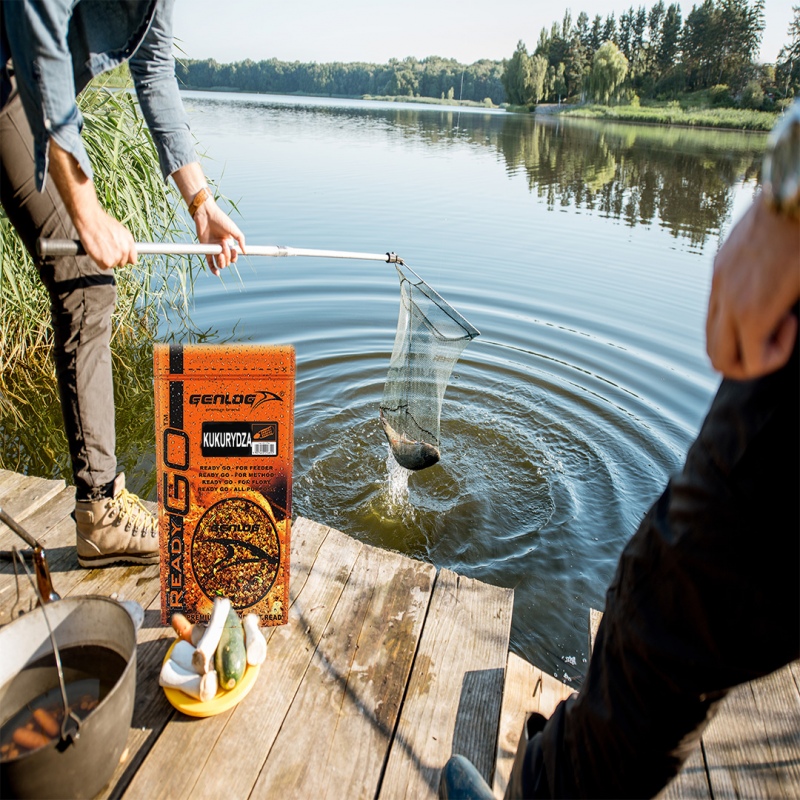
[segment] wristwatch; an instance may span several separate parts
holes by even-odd
[[[776,212],[800,220],[800,101],[795,101],[775,125],[768,139],[762,174],[763,196],[768,205]]]
[[[202,187],[196,194],[188,207],[189,214],[193,219],[200,206],[208,200],[211,196],[210,192],[207,187]]]

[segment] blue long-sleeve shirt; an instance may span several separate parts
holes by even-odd
[[[83,172],[91,178],[93,173],[81,136],[83,120],[75,101],[77,95],[93,77],[128,60],[139,103],[156,145],[164,178],[197,158],[175,77],[172,50],[172,19],[174,0],[1,0],[0,5],[0,109],[8,100],[12,88],[7,68],[9,60],[34,138],[37,189],[42,190],[47,176],[49,143],[51,139],[75,157]]]

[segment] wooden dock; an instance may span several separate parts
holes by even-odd
[[[469,757],[502,798],[526,712],[536,710],[547,715],[571,690],[508,651],[513,593],[357,541],[338,531],[300,517],[293,522],[289,624],[268,630],[268,656],[250,693],[236,708],[214,717],[193,720],[172,709],[158,685],[158,673],[173,633],[161,625],[157,566],[82,570],[74,550],[73,490],[61,483],[0,470],[0,505],[45,546],[56,591],[63,595],[101,594],[136,600],[145,608],[145,621],[138,638],[136,699],[127,749],[103,797],[148,798],[421,798],[435,798],[441,768],[453,752]],[[800,792],[800,670],[795,665],[736,694],[714,721],[694,759],[664,795],[670,797],[796,797]],[[12,565],[0,565],[0,625],[9,622],[16,608],[30,606],[33,592],[22,584],[19,599]],[[0,550],[20,545],[19,539],[0,523]],[[743,696],[755,699],[745,709]]]

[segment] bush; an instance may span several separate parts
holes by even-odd
[[[741,106],[748,109],[757,110],[761,109],[764,104],[765,95],[762,86],[758,81],[753,80],[748,82],[742,92],[741,99]]]
[[[734,106],[734,100],[729,87],[727,84],[717,84],[709,89],[709,100],[712,107],[730,107]]]
[[[657,99],[662,100],[667,100],[676,99],[685,92],[686,84],[686,79],[685,70],[681,64],[667,71],[656,83],[654,89],[654,94]]]

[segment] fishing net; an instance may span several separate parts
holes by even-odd
[[[396,266],[400,280],[401,298],[395,341],[380,408],[380,418],[394,457],[401,466],[413,470],[425,469],[440,460],[440,421],[443,396],[454,365],[469,341],[479,335],[478,331],[404,263],[398,262]]]

